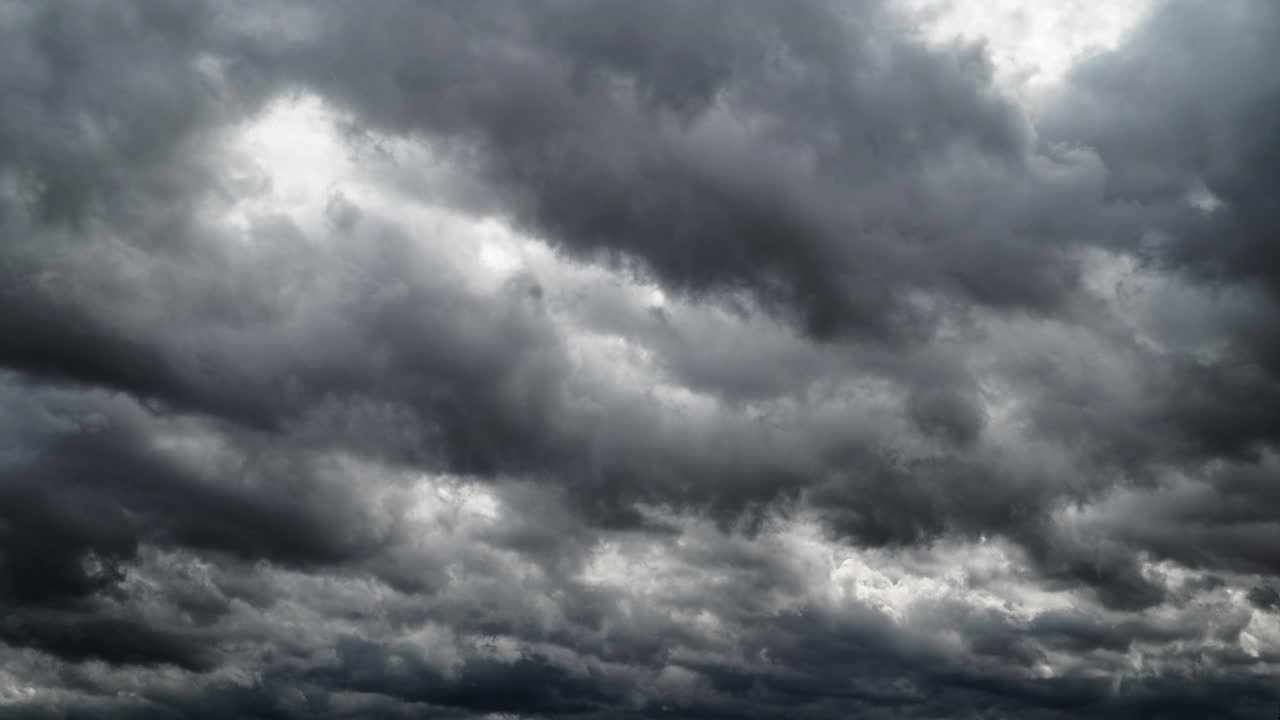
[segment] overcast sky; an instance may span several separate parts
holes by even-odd
[[[0,716],[7,718],[445,718],[449,719],[1272,718],[1280,708],[1280,2],[1269,0],[724,0],[188,0],[0,0]]]

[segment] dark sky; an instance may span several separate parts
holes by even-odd
[[[0,0],[0,717],[24,719],[245,718],[723,719],[932,718],[1274,718],[1280,704],[1280,4],[1269,0],[1149,0],[1116,20],[1117,3],[1002,2],[1008,20],[977,26],[981,3],[776,0],[378,0]]]

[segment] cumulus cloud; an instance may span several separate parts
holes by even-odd
[[[1275,185],[1278,13],[1271,4],[1155,0],[1099,14],[1079,5],[1054,9],[1081,33],[1056,37],[1034,2],[978,22],[966,2],[602,2],[168,3],[0,1],[0,684],[5,717],[535,718],[1252,717],[1275,711],[1280,639],[1280,515],[1275,512],[1279,393]]]

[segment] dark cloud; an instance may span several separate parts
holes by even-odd
[[[1268,171],[1280,142],[1273,109],[1280,93],[1272,68],[1277,57],[1273,38],[1280,17],[1269,3],[1245,3],[1221,14],[1203,2],[1166,2],[1122,47],[1084,64],[1043,124],[1045,139],[1089,145],[1107,167],[1106,194],[1109,204],[1131,209],[1133,216],[1109,239],[1153,266],[1206,285],[1220,295],[1241,294],[1245,302],[1211,320],[1223,349],[1210,358],[1175,351],[1169,359],[1169,385],[1160,388],[1146,419],[1171,430],[1161,450],[1188,452],[1203,456],[1247,456],[1273,444],[1279,425],[1274,411],[1278,369],[1273,318],[1276,309],[1277,269],[1273,237],[1276,231],[1274,174]],[[1191,316],[1180,321],[1187,326],[1203,320]]]
[[[1254,606],[1262,610],[1272,610],[1280,608],[1280,593],[1273,587],[1261,585],[1253,588],[1248,592],[1248,599]]]
[[[999,308],[1045,309],[1056,305],[1074,286],[1075,268],[1063,251],[1075,225],[1059,208],[1038,199],[1024,205],[1011,198],[1032,185],[1072,203],[1071,180],[1063,187],[1029,167],[1029,134],[1021,114],[991,86],[989,65],[977,47],[927,51],[877,2],[852,10],[817,2],[783,7],[753,2],[737,7],[653,3],[625,10],[592,3],[531,3],[517,13],[442,4],[393,6],[373,13],[317,12],[315,36],[279,48],[272,60],[381,128],[425,133],[462,143],[519,219],[572,253],[650,272],[667,286],[699,295],[744,293],[756,302],[798,318],[808,330],[823,337],[848,332],[911,338],[933,319],[907,301],[909,292],[937,293]],[[338,62],[327,49],[339,41],[347,48]],[[1019,267],[1018,273],[992,273],[999,266]],[[1026,226],[1027,236],[1014,236],[1009,226]]]
[[[198,639],[159,631],[140,623],[102,618],[86,619],[53,615],[46,617],[9,617],[0,630],[0,639],[12,646],[38,648],[73,662],[95,659],[114,664],[154,665],[168,663],[190,670],[208,669],[211,663],[206,650]]]
[[[1277,12],[1269,3],[1159,2],[1115,48],[1092,54],[1033,102],[1002,82],[988,45],[928,39],[906,4],[803,2],[251,3],[171,5],[143,1],[0,3],[0,474],[0,715],[19,717],[522,718],[1256,717],[1274,711],[1280,527],[1274,507],[1280,374],[1275,203]]]

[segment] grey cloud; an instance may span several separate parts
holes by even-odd
[[[1043,124],[1045,140],[1083,144],[1095,150],[1107,171],[1106,192],[1109,204],[1134,208],[1136,217],[1106,242],[1117,244],[1155,266],[1229,293],[1252,295],[1249,308],[1211,321],[1225,333],[1226,354],[1211,360],[1186,357],[1176,359],[1170,386],[1153,405],[1151,422],[1167,423],[1179,434],[1172,442],[1205,456],[1253,454],[1274,442],[1276,367],[1274,324],[1259,319],[1274,314],[1276,283],[1274,249],[1268,238],[1276,231],[1271,182],[1267,169],[1278,142],[1271,108],[1280,92],[1272,72],[1275,49],[1270,39],[1280,19],[1268,3],[1242,3],[1222,13],[1205,3],[1173,2],[1162,4],[1125,45],[1082,66]]]
[[[0,3],[0,551],[0,705],[17,717],[797,717],[1250,717],[1274,710],[1275,616],[1276,275],[1272,189],[1275,10],[1265,3],[1161,2],[1128,39],[1078,66],[1041,111],[1026,110],[1000,88],[981,44],[929,44],[890,3],[381,3],[371,6],[280,1],[254,4]],[[291,98],[316,98],[352,173],[300,212],[236,139]],[[483,222],[526,234],[533,258],[497,280],[475,274]]]
[[[907,291],[934,292],[1000,308],[1048,309],[1073,289],[1075,270],[1060,248],[1073,240],[1071,219],[1037,198],[1024,207],[1009,199],[1029,184],[1073,203],[1074,187],[1039,177],[1031,165],[1025,120],[990,86],[989,69],[978,49],[956,48],[933,54],[903,36],[906,28],[875,2],[853,11],[823,4],[718,6],[654,5],[627,10],[587,3],[526,4],[518,14],[438,5],[386,8],[374,13],[317,13],[316,36],[280,48],[270,62],[384,128],[452,138],[477,149],[479,168],[515,208],[515,215],[578,256],[638,265],[675,289],[697,293],[741,293],[800,320],[808,330],[823,336],[853,332],[908,338],[931,319],[907,302]],[[347,48],[339,63],[327,51],[336,42]],[[988,273],[998,265],[1019,267],[1019,273]],[[1026,226],[1027,236],[1013,235],[1011,226]]]
[[[1273,610],[1280,607],[1280,593],[1273,587],[1263,585],[1259,585],[1251,589],[1248,594],[1249,601],[1256,607],[1262,610]]]
[[[102,618],[86,619],[53,615],[48,617],[9,617],[0,631],[0,638],[9,645],[35,647],[72,661],[96,659],[115,664],[156,664],[169,663],[190,670],[207,669],[211,664],[205,650],[197,638],[166,633],[135,622]]]

